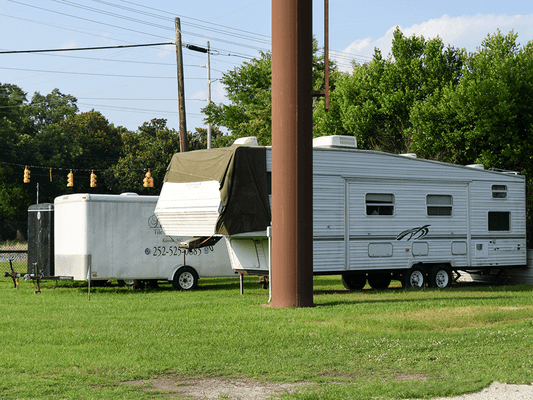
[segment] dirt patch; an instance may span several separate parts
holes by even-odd
[[[395,379],[398,381],[410,381],[414,380],[421,381],[426,381],[428,377],[423,374],[410,374],[402,373],[398,373],[396,374],[395,375]]]
[[[174,378],[165,377],[147,380],[140,380],[123,382],[124,384],[137,385],[143,385],[145,391],[155,391],[164,392],[168,398],[202,399],[255,400],[265,400],[282,394],[287,392],[292,393],[303,387],[313,385],[313,382],[284,383],[268,382],[262,382],[245,379],[222,379],[210,378],[196,379]]]

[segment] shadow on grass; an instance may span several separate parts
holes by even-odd
[[[91,293],[111,293],[127,295],[154,292],[171,292],[176,291],[173,287],[171,281],[159,280],[155,283],[146,281],[143,288],[138,289],[133,286],[121,285],[115,280],[109,280],[111,281],[99,282],[92,281],[90,289]],[[194,292],[217,291],[240,291],[239,277],[227,277],[225,278],[201,278],[196,289],[193,289]],[[85,281],[41,281],[41,290],[70,290],[74,289],[79,292],[88,293],[88,283]],[[244,283],[244,291],[251,290],[261,289],[261,284],[256,282],[257,278],[253,279],[247,278]],[[34,285],[37,288],[36,282]]]

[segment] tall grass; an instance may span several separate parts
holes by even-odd
[[[86,284],[77,282],[47,282],[42,284],[41,294],[34,294],[33,282],[22,282],[18,291],[6,277],[0,283],[0,398],[47,398],[53,395],[62,398],[152,398],[157,395],[119,382],[170,374],[191,377],[236,377],[287,382],[310,381],[316,384],[286,397],[305,399],[363,399],[426,398],[459,394],[479,390],[494,381],[529,384],[533,382],[533,290],[532,286],[486,287],[465,286],[444,290],[404,290],[397,288],[381,291],[348,292],[343,289],[339,277],[314,277],[314,308],[274,309],[267,306],[268,293],[256,283],[257,277],[246,277],[244,295],[239,294],[238,278],[202,279],[198,291],[174,292],[169,284],[162,284],[159,289],[134,292],[130,287],[94,287],[89,301]]]

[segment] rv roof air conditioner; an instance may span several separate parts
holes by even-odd
[[[398,154],[401,156],[413,158],[417,158],[417,157],[416,153],[401,153],[403,154]]]
[[[482,164],[467,164],[469,165],[465,165],[470,168],[480,169],[484,169],[484,165]]]
[[[325,136],[318,137],[313,139],[313,147],[326,148],[353,148],[351,149],[357,148],[357,142],[355,136],[335,135]]]
[[[256,137],[254,136],[250,136],[248,137],[243,137],[239,138],[234,141],[234,144],[238,145],[257,146],[258,146],[258,142]]]

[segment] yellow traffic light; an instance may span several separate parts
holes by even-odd
[[[95,187],[97,186],[96,182],[97,176],[94,172],[95,171],[91,171],[90,180],[90,187]]]
[[[73,182],[74,176],[72,170],[70,170],[70,172],[67,176],[67,187],[73,187],[74,185],[74,180]]]
[[[147,170],[149,171],[145,174],[145,178],[143,180],[143,186],[146,187],[152,187],[154,186],[154,182],[152,177],[151,174],[150,169]]]
[[[30,170],[29,170],[26,165],[24,171],[24,175],[23,182],[25,183],[29,183],[30,181]]]

